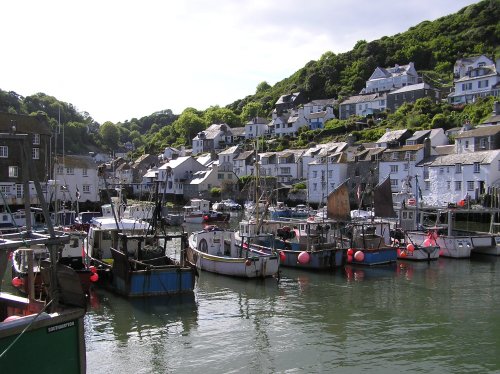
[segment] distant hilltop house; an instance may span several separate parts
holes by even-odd
[[[394,111],[404,103],[408,102],[412,103],[421,98],[427,97],[431,98],[434,102],[441,102],[442,94],[440,90],[425,82],[419,77],[412,61],[406,65],[396,65],[390,68],[385,68],[377,67],[367,81],[365,86],[358,95],[351,96],[340,103],[339,108],[339,119],[346,119],[353,115],[364,117],[378,113],[387,110]]]
[[[211,126],[197,134],[192,141],[192,155],[194,156],[201,153],[219,151],[224,149],[228,146],[241,140],[244,139],[244,135],[240,128],[231,128],[226,124],[212,124]]]
[[[336,99],[327,99],[315,100],[305,103],[301,100],[297,99],[293,101],[296,105],[283,106],[281,103],[283,96],[278,101],[272,115],[272,119],[268,126],[270,135],[274,135],[279,137],[288,136],[296,137],[298,133],[298,130],[303,127],[307,127],[311,130],[322,129],[327,121],[336,117],[333,110],[336,103]],[[301,97],[300,93],[296,93],[292,96],[296,98]]]
[[[477,97],[494,96],[500,96],[500,76],[499,72],[500,62],[499,58],[495,62],[486,56],[482,55],[474,57],[464,58],[457,60],[454,66],[454,90],[448,96],[448,102],[455,105],[473,102]]]
[[[393,67],[387,68],[377,67],[372,74],[366,83],[366,87],[359,93],[366,94],[380,92],[387,92],[407,86],[419,83],[419,78],[413,62],[406,65],[396,65]]]

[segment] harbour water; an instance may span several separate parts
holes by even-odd
[[[476,256],[470,259],[459,260],[442,258],[430,263],[399,262],[390,266],[371,268],[350,267],[334,273],[314,273],[289,269],[282,270],[280,279],[242,280],[204,273],[198,277],[194,294],[179,298],[127,299],[99,290],[93,295],[86,319],[87,373],[281,373],[500,373],[500,257]]]

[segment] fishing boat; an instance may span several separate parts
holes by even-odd
[[[344,265],[345,251],[347,244],[347,237],[343,237],[342,224],[349,216],[349,206],[347,184],[343,183],[328,195],[325,217],[311,216],[306,219],[256,220],[244,220],[240,223],[236,238],[238,244],[244,241],[245,237],[253,238],[250,244],[252,248],[266,252],[279,251],[281,266],[315,270],[331,270]]]
[[[41,271],[43,262],[51,257],[49,251],[46,245],[42,244],[31,245],[30,255],[34,264],[29,272],[29,260],[26,249],[28,247],[22,247],[14,251],[12,257],[12,285],[22,293],[27,294],[29,289],[28,280],[28,275],[30,271],[33,274],[35,293],[39,295],[45,293]],[[73,229],[67,228],[56,228],[55,232],[61,235],[64,234],[69,236],[69,241],[60,247],[57,256],[58,262],[72,268],[78,276],[84,293],[89,295],[92,284],[96,281],[98,276],[94,275],[94,271],[86,264],[83,253],[84,241],[87,234],[85,231],[71,230]],[[43,230],[38,230],[37,233],[42,233],[47,234],[47,229]]]
[[[192,233],[189,237],[189,244],[187,252],[187,259],[190,264],[198,269],[218,274],[244,278],[263,278],[277,275],[279,268],[279,258],[277,254],[271,254],[261,251],[252,249],[248,244],[242,243],[238,246],[235,239],[235,232],[227,230],[223,230],[215,226],[209,226],[202,230]]]
[[[54,230],[40,184],[37,179],[33,164],[29,162],[31,158],[29,137],[25,134],[2,134],[2,138],[14,143],[18,142],[22,144],[22,169],[26,171],[23,183],[27,187],[30,179],[34,182],[38,200],[42,208],[47,228],[47,233],[39,233],[32,230],[31,220],[27,220],[26,229],[16,233],[6,234],[0,238],[0,279],[4,279],[5,273],[9,264],[8,258],[12,252],[26,246],[29,267],[27,277],[30,287],[26,297],[21,297],[3,289],[0,293],[0,366],[3,373],[26,373],[33,372],[54,373],[58,372],[71,373],[86,373],[86,356],[84,326],[86,301],[80,282],[74,270],[58,261],[59,248],[69,242],[70,236],[64,233],[59,234]],[[43,261],[41,272],[46,290],[42,298],[36,297],[34,290],[34,276],[32,271],[33,255],[31,246],[42,245],[47,247],[49,254],[48,261]],[[24,205],[28,216],[31,210],[28,198]]]
[[[203,222],[228,222],[230,218],[230,214],[226,212],[224,212],[213,210],[211,210],[203,216]]]
[[[209,204],[210,204],[208,200],[200,199],[191,199],[189,205],[183,207],[184,211],[184,222],[189,223],[203,223],[206,215],[209,211]]]
[[[187,240],[187,233],[175,235],[161,235],[149,236],[145,235],[131,236],[120,234],[119,247],[110,249],[113,261],[110,265],[106,263],[100,284],[118,294],[128,297],[139,297],[169,295],[174,295],[192,292],[195,284],[195,271],[189,266],[185,265],[184,259]],[[167,243],[175,240],[179,240],[181,248],[179,261],[167,254]]]
[[[129,297],[167,295],[193,291],[194,285],[194,274],[191,268],[184,265],[183,255],[179,261],[167,255],[166,244],[174,238],[181,239],[180,245],[184,248],[187,239],[181,236],[159,235],[149,222],[128,218],[116,219],[109,217],[96,217],[92,221],[85,243],[85,250],[88,263],[96,269],[99,278],[97,284],[114,292]]]
[[[84,248],[87,261],[91,264],[98,267],[104,263],[111,264],[113,257],[111,252],[111,248],[118,248],[120,244],[119,241],[119,234],[135,237],[144,236],[151,232],[152,228],[151,224],[145,221],[126,218],[118,219],[102,216],[104,217],[95,217],[91,220],[91,224],[86,238],[84,244]],[[129,249],[133,250],[137,250],[139,243],[137,239],[133,239],[128,242]]]
[[[343,252],[341,246],[342,242],[336,239],[336,233],[334,229],[335,222],[331,220],[327,221],[323,220],[317,221],[311,218],[307,220],[292,220],[282,221],[264,220],[259,228],[257,222],[250,220],[245,220],[240,223],[238,232],[235,233],[237,245],[245,242],[245,238],[252,238],[249,243],[250,248],[267,253],[278,252],[281,266],[315,270],[330,270],[343,265]]]
[[[346,225],[345,232],[349,237],[347,251],[347,262],[352,264],[365,265],[369,266],[387,264],[396,262],[398,249],[391,240],[391,222],[387,219],[396,217],[393,205],[392,194],[389,176],[385,180],[373,188],[373,216],[369,217],[365,217],[352,221]]]

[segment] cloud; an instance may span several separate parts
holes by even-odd
[[[10,36],[4,43],[4,57],[0,61],[0,80],[3,90],[11,90],[25,96],[40,92],[55,96],[60,100],[70,102],[82,111],[86,111],[101,123],[107,120],[115,122],[148,115],[157,110],[171,109],[177,114],[187,107],[204,109],[211,105],[225,105],[254,93],[257,85],[263,80],[273,84],[291,75],[311,60],[319,59],[327,50],[339,53],[350,50],[359,39],[371,40],[401,32],[416,24],[455,12],[473,1],[431,0],[383,1],[361,3],[344,0],[326,0],[274,2],[261,0],[217,1],[200,0],[170,1],[151,0],[139,3],[134,1],[53,1],[49,3],[32,0],[4,3],[4,25]]]

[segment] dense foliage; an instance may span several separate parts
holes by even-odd
[[[236,101],[224,108],[215,106],[202,111],[187,107],[180,115],[176,115],[169,109],[121,123],[97,124],[87,112],[80,113],[74,106],[42,93],[23,97],[14,92],[0,91],[0,111],[22,114],[45,113],[55,132],[59,127],[59,123],[64,124],[66,151],[74,153],[84,153],[88,151],[99,151],[132,150],[132,156],[147,153],[158,153],[167,146],[190,145],[192,137],[212,123],[225,123],[232,127],[242,126],[253,117],[268,117],[280,95],[301,91],[308,100],[330,98],[342,99],[361,90],[376,66],[386,67],[414,62],[417,70],[429,82],[440,87],[451,87],[453,66],[457,59],[468,56],[484,54],[492,58],[499,53],[500,25],[500,0],[484,0],[464,8],[455,14],[443,17],[431,22],[426,20],[403,33],[369,42],[362,40],[357,42],[351,51],[339,54],[328,51],[316,61],[311,61],[291,76],[271,86],[265,80],[257,85],[255,94]],[[345,121],[332,120],[321,130],[301,129],[296,139],[285,137],[266,144],[267,150],[280,150],[290,147],[305,147],[329,140],[342,140],[348,134],[353,134],[357,140],[369,141],[377,139],[387,128],[408,128],[413,130],[438,127],[449,128],[461,125],[466,119],[473,123],[479,123],[490,114],[493,99],[489,98],[457,110],[445,103],[437,105],[426,99],[422,99],[413,104],[404,104],[394,113],[383,113],[374,118],[351,118]]]

